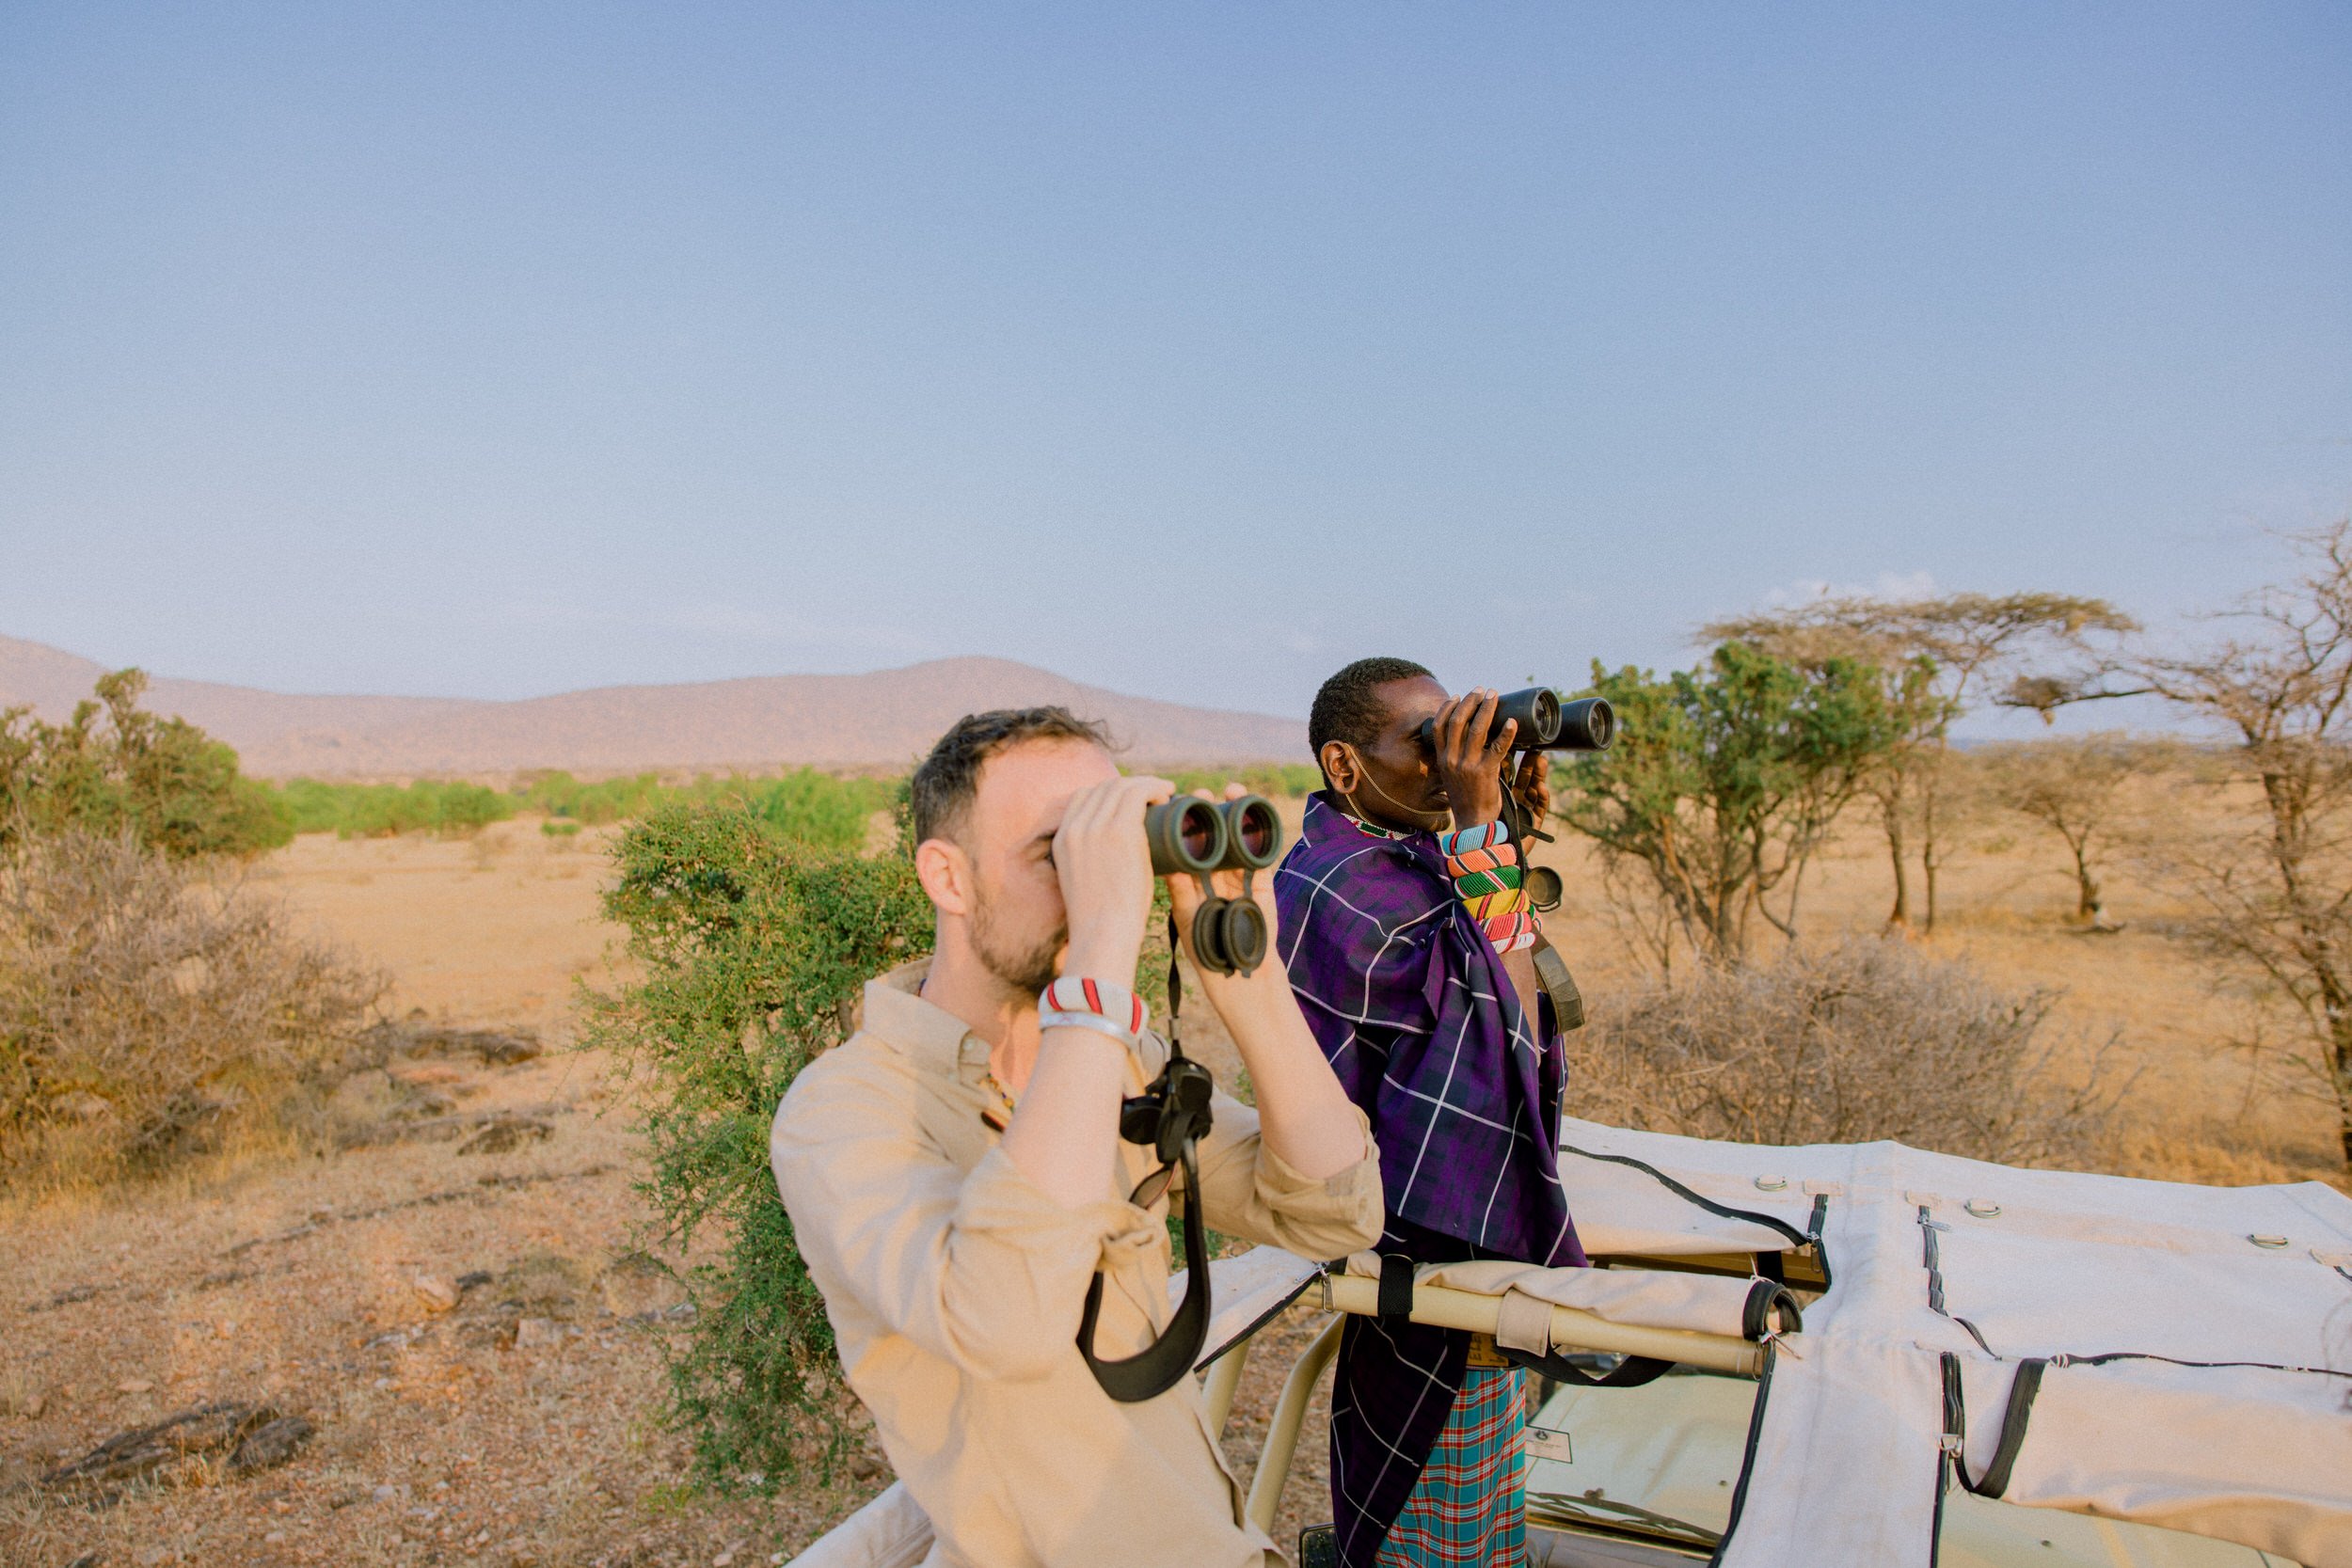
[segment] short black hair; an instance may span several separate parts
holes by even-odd
[[[980,768],[992,757],[1017,745],[1034,741],[1059,740],[1085,741],[1110,749],[1111,743],[1106,726],[1099,721],[1080,719],[1063,706],[992,710],[961,717],[940,739],[910,778],[909,791],[914,844],[936,837],[949,837],[976,796]]]
[[[1431,676],[1431,672],[1420,664],[1401,657],[1378,657],[1354,660],[1327,678],[1320,687],[1312,702],[1309,721],[1309,740],[1319,765],[1325,744],[1335,739],[1362,748],[1373,745],[1389,715],[1376,695],[1374,689],[1392,682]]]

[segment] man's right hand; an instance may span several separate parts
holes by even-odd
[[[1500,695],[1490,689],[1476,689],[1445,704],[1434,720],[1434,767],[1446,791],[1454,825],[1458,829],[1495,821],[1501,816],[1502,802],[1502,768],[1516,733],[1516,721],[1493,723]]]
[[[1175,788],[1169,781],[1150,775],[1111,779],[1073,794],[1053,841],[1053,857],[1065,905],[1069,947],[1062,973],[1133,986],[1152,899],[1153,877],[1142,819],[1147,806],[1171,799]]]

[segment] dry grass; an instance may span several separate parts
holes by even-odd
[[[300,1096],[320,1094],[382,984],[324,945],[292,935],[280,906],[234,880],[217,882],[128,838],[70,833],[20,846],[0,869],[0,1166],[13,1187],[72,1185],[154,1172],[240,1139],[267,1135]]]
[[[1932,958],[1897,938],[1856,936],[1834,942],[1790,946],[1767,965],[1746,970],[1709,966],[1605,994],[1591,1027],[1568,1037],[1581,1115],[1615,1125],[1766,1145],[1895,1139],[1921,1148],[2013,1164],[2096,1164],[2106,1154],[2112,1105],[2125,1086],[2097,1075],[2069,1083],[2053,1067],[2058,1047],[2047,1028],[2056,998],[2046,989],[2003,990],[1963,962]]]

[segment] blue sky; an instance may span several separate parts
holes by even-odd
[[[2352,17],[2342,5],[1574,6],[70,5],[30,0],[0,9],[0,631],[167,673],[295,689],[520,695],[603,683],[867,669],[963,652],[1005,655],[1134,692],[1295,714],[1337,663],[1372,651],[1418,656],[1455,685],[1685,660],[1695,623],[1825,584],[2102,594],[2159,623],[2262,580],[2261,529],[2324,523],[2352,509]]]

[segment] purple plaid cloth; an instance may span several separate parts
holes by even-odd
[[[1428,1263],[1494,1256],[1563,1267],[1585,1264],[1558,1176],[1555,1148],[1565,1062],[1556,1036],[1536,1040],[1499,956],[1454,893],[1433,836],[1375,837],[1319,793],[1309,800],[1302,834],[1275,875],[1281,948],[1303,1011],[1347,1094],[1367,1113],[1379,1146],[1389,1220],[1380,1248]],[[1348,1568],[1368,1566],[1417,1481],[1461,1386],[1468,1337],[1402,1322],[1350,1319],[1343,1338],[1330,1428],[1338,1558]]]

